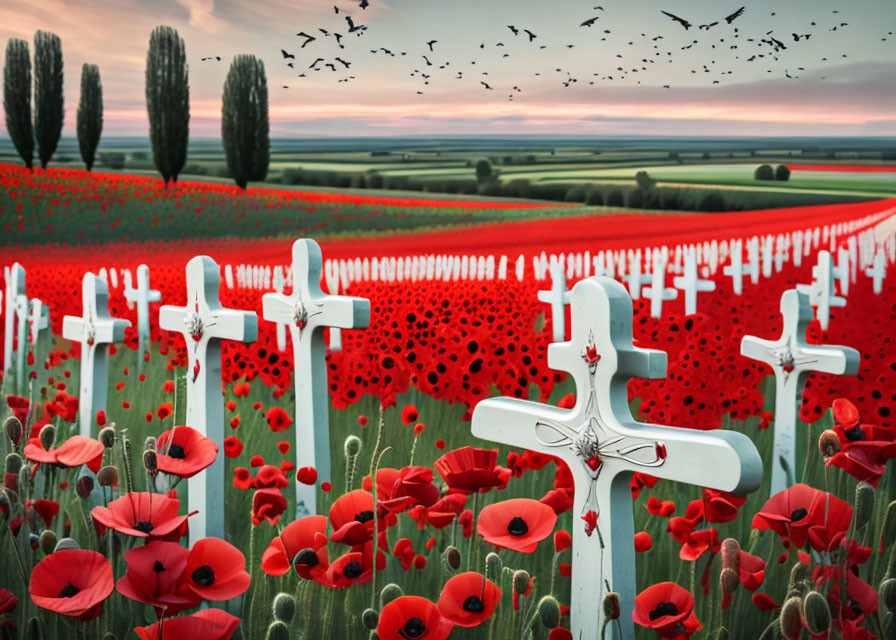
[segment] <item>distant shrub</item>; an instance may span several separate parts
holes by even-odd
[[[785,165],[778,165],[775,170],[775,180],[780,181],[788,181],[790,177],[791,173],[790,169]]]
[[[529,196],[530,188],[530,182],[526,179],[513,179],[503,185],[503,194],[509,197],[526,198]]]
[[[625,207],[625,198],[623,192],[619,189],[613,189],[608,195],[606,199],[606,205],[610,207]]]
[[[580,202],[584,203],[586,195],[585,185],[579,184],[578,185],[574,185],[568,188],[564,196],[564,201],[569,202]]]
[[[592,206],[602,206],[604,203],[604,199],[603,192],[598,188],[592,186],[587,190],[585,200],[585,204]]]
[[[775,180],[775,172],[771,165],[764,164],[761,165],[755,170],[754,177],[757,180],[769,180],[767,181]]]
[[[721,193],[717,191],[710,191],[703,194],[699,201],[698,208],[699,211],[708,212],[718,212],[727,210],[725,199]]]
[[[639,189],[645,190],[650,189],[655,186],[656,180],[649,176],[648,172],[643,170],[637,172],[635,177],[636,183]]]
[[[384,184],[384,180],[382,175],[375,172],[373,172],[368,175],[367,180],[367,187],[371,189],[382,189]]]
[[[493,170],[491,162],[487,158],[482,158],[476,162],[475,169],[475,173],[478,180],[484,181],[492,177]]]
[[[196,163],[192,163],[184,166],[181,172],[182,174],[201,175],[208,175],[208,169],[204,166]]]
[[[114,152],[104,152],[106,153],[101,153],[99,159],[102,166],[113,169],[121,169],[125,168],[126,160],[124,153]]]
[[[285,168],[281,175],[281,183],[287,185],[298,185],[303,184],[303,173],[301,169],[291,168]]]

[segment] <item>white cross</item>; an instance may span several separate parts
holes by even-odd
[[[137,284],[136,289],[132,287],[130,272],[126,271],[124,275],[124,295],[130,305],[136,305],[137,315],[137,327],[140,346],[140,357],[137,362],[142,364],[145,346],[150,336],[150,303],[161,301],[161,294],[158,290],[150,289],[149,280],[149,269],[147,265],[142,264],[137,267],[136,276]]]
[[[311,239],[300,239],[293,244],[292,257],[293,290],[291,295],[268,293],[263,296],[263,316],[265,320],[286,323],[290,330],[293,345],[297,468],[309,466],[317,469],[319,482],[330,481],[330,460],[328,416],[329,400],[325,359],[326,351],[322,335],[324,327],[367,328],[370,318],[370,301],[365,299],[324,294],[320,287],[322,257],[319,245]],[[296,483],[297,511],[299,516],[317,513],[317,487]]]
[[[730,263],[723,268],[723,274],[732,277],[732,286],[733,292],[737,295],[742,295],[743,279],[744,275],[750,275],[751,281],[755,284],[758,279],[758,259],[755,249],[755,244],[748,240],[748,251],[749,263],[745,266],[743,262],[742,240],[736,240],[731,242],[730,259]]]
[[[224,417],[221,364],[221,340],[252,342],[257,339],[258,318],[254,312],[224,308],[219,301],[220,270],[216,262],[208,256],[195,256],[186,265],[187,302],[185,308],[168,305],[160,307],[159,318],[161,328],[182,334],[187,349],[186,396],[186,424],[214,441],[219,446],[219,453],[214,463],[201,473],[190,478],[188,484],[188,502],[190,511],[199,511],[190,521],[190,543],[208,536],[224,537],[224,466],[223,459]]]
[[[551,304],[553,336],[553,342],[562,342],[565,338],[565,307],[569,302],[569,293],[566,287],[566,277],[561,267],[557,264],[553,264],[550,269],[552,280],[552,285],[550,290],[541,290],[536,293],[539,301]]]
[[[281,265],[275,265],[273,273],[273,288],[275,292],[282,293],[286,285],[286,278]],[[286,324],[282,322],[277,322],[275,327],[276,335],[276,341],[277,349],[281,352],[286,352]]]
[[[623,278],[628,286],[628,290],[630,295],[633,300],[638,300],[641,296],[641,285],[650,282],[650,277],[642,274],[641,254],[640,249],[629,253],[628,260],[628,272]]]
[[[508,397],[482,400],[472,415],[472,433],[477,437],[560,457],[567,463],[575,481],[571,620],[574,639],[599,639],[603,615],[602,600],[610,590],[620,593],[622,638],[634,638],[632,618],[635,591],[634,530],[630,488],[632,472],[644,472],[661,478],[740,493],[756,490],[762,479],[762,462],[752,442],[743,434],[725,430],[703,431],[639,423],[630,414],[626,386],[631,377],[657,379],[665,377],[666,353],[637,348],[632,345],[632,301],[621,284],[602,276],[579,281],[571,291],[572,328],[570,342],[550,344],[547,357],[551,368],[571,373],[576,385],[576,404],[571,410]],[[587,522],[596,516],[594,528]]]
[[[29,319],[30,325],[29,341],[34,355],[34,368],[40,367],[44,364],[48,351],[48,345],[50,334],[49,309],[40,299],[34,298],[30,300],[30,315]]]
[[[874,256],[872,267],[866,269],[865,274],[873,279],[873,290],[875,294],[880,294],[882,290],[882,284],[886,274],[886,255],[883,247],[879,247]]]
[[[790,486],[795,481],[795,418],[803,390],[805,379],[810,371],[818,371],[838,375],[852,375],[858,372],[859,352],[846,346],[807,344],[805,339],[807,326],[814,316],[807,294],[793,289],[784,292],[780,302],[780,309],[783,320],[782,334],[777,340],[771,341],[752,336],[744,336],[741,344],[741,354],[746,357],[767,363],[772,367],[776,382],[774,434],[774,459],[772,464],[771,487],[772,495]]]
[[[339,292],[339,281],[338,272],[334,269],[328,267],[335,266],[335,261],[327,261],[325,271],[325,279],[327,286],[328,293],[333,296],[337,296]],[[341,331],[340,327],[330,327],[328,334],[328,346],[331,351],[340,351],[342,348]],[[286,324],[282,323],[278,323],[278,327],[283,326],[285,331]],[[280,293],[283,293],[281,288]]]
[[[697,300],[698,292],[707,292],[715,290],[715,282],[711,280],[699,278],[696,253],[690,249],[685,255],[684,268],[683,276],[674,277],[673,282],[676,287],[684,292],[685,304],[685,315],[694,315],[697,311]]]
[[[14,352],[14,339],[18,331],[18,313],[20,306],[19,296],[25,295],[25,269],[16,261],[12,266],[4,269],[5,283],[4,312],[3,373],[13,368],[12,356]],[[19,344],[20,353],[23,345]]]
[[[651,300],[650,312],[652,317],[659,318],[662,316],[663,301],[676,299],[678,293],[676,289],[665,286],[666,268],[668,256],[665,250],[662,251],[658,250],[653,252],[652,261],[652,274],[648,277],[651,283],[650,287],[644,288],[644,295]]]
[[[848,248],[844,247],[840,247],[838,251],[838,260],[835,270],[840,292],[844,297],[848,295],[850,280],[850,253]]]
[[[96,412],[105,409],[108,379],[108,344],[123,341],[125,329],[131,325],[127,320],[110,317],[108,309],[109,292],[107,283],[92,272],[86,272],[82,281],[82,317],[72,316],[63,316],[63,338],[81,344],[79,390],[79,429],[81,435],[90,437]]]
[[[839,272],[834,269],[831,254],[827,251],[823,250],[818,253],[816,265],[812,267],[813,280],[810,285],[797,285],[797,289],[802,292],[808,293],[810,305],[816,307],[816,315],[823,331],[827,331],[829,323],[831,307],[843,307],[846,303],[846,299],[836,295],[834,289],[834,281]]]
[[[27,384],[25,373],[25,364],[27,359],[28,347],[28,336],[29,304],[28,299],[23,290],[17,297],[15,301],[15,316],[16,324],[15,328],[16,338],[16,386],[18,395],[23,395]]]

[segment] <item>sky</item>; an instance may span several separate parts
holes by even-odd
[[[64,136],[74,136],[82,63],[99,64],[104,91],[104,136],[148,136],[144,92],[144,69],[150,32],[159,23],[175,27],[185,40],[191,84],[191,137],[220,136],[221,91],[233,55],[250,52],[264,60],[268,81],[272,137],[502,135],[627,136],[896,136],[896,3],[892,0],[725,0],[371,0],[364,11],[352,0],[332,0],[5,0],[0,7],[0,42],[19,37],[32,43],[35,30],[49,30],[60,36],[63,46],[66,106]],[[689,29],[662,13],[663,9],[693,24]],[[348,34],[347,15],[364,29]],[[299,31],[316,37],[303,48]],[[319,29],[343,35],[340,48],[334,35],[325,36]],[[743,15],[725,21],[743,5]],[[579,24],[597,16],[591,28]],[[1,118],[0,135],[7,135]]]

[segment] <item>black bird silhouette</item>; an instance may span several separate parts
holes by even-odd
[[[303,31],[296,34],[297,36],[305,38],[305,42],[301,46],[302,49],[308,44],[316,40],[317,38],[309,35]]]
[[[284,59],[290,58],[294,59],[295,55],[289,53],[283,49],[281,49],[282,54]]]
[[[589,19],[581,23],[580,26],[590,27],[594,25],[595,23],[599,18],[599,16],[595,16],[595,17]]]
[[[315,61],[310,64],[308,68],[312,68],[316,67],[319,63],[324,61],[326,59],[318,57]]]
[[[530,42],[532,42],[536,37],[537,39],[537,35],[527,29],[524,29],[524,32],[528,35],[529,41]]]
[[[432,64],[428,58],[428,57],[424,55],[422,56],[421,56],[425,61],[427,65],[428,66],[432,66]]]
[[[741,8],[725,17],[726,23],[730,24],[744,13],[745,9],[745,6],[742,6]]]
[[[339,11],[338,7],[334,5],[333,7],[334,9],[334,13],[337,14],[339,13]]]
[[[798,42],[801,38],[807,40],[811,37],[812,34],[805,34],[799,35],[801,34],[792,33],[793,38],[794,42]]]
[[[205,57],[201,58],[201,61],[205,61],[212,60],[220,61],[222,57],[218,56],[208,56],[210,57]]]
[[[366,9],[369,5],[369,4],[368,0],[361,0],[360,7],[362,10],[366,10]]]
[[[673,20],[679,23],[687,30],[692,26],[690,22],[671,13],[662,10],[660,12],[669,17]]]
[[[335,65],[332,63],[327,63],[323,66],[325,66],[329,67],[334,73],[336,70]]]
[[[493,89],[488,83],[481,81],[480,80],[480,84],[484,86],[486,90],[493,90]]]
[[[347,68],[351,67],[351,63],[342,59],[341,57],[336,57],[335,60],[339,62],[345,66]]]
[[[351,17],[346,14],[345,19],[349,27],[349,31],[350,33],[358,31],[365,30],[367,26],[361,25],[355,25]]]
[[[429,48],[430,51],[433,52],[433,45],[437,43],[439,41],[435,40],[431,40],[426,43]]]
[[[698,29],[703,30],[708,30],[713,27],[717,25],[718,25],[718,21],[717,21],[707,24],[700,25],[699,24]]]
[[[344,45],[342,45],[341,41],[343,37],[341,34],[337,33],[334,32],[333,35],[338,45],[341,49],[345,49]]]
[[[329,36],[329,31],[323,28],[319,28],[319,31],[325,35],[325,36]]]
[[[517,28],[513,25],[507,25],[510,30],[512,31],[515,36],[519,34],[519,29]]]
[[[287,62],[287,66],[291,68],[294,68],[294,64],[293,62],[289,62],[288,64]]]

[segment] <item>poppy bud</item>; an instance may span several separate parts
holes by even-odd
[[[32,465],[29,463],[24,463],[21,467],[19,471],[18,485],[21,492],[31,487],[32,475]]]
[[[361,449],[362,443],[360,439],[357,436],[351,435],[346,438],[344,445],[344,453],[347,458],[352,458],[358,455]]]
[[[730,568],[725,568],[721,571],[720,578],[720,586],[724,594],[733,594],[737,589],[740,583],[738,572]]]
[[[51,449],[55,440],[56,428],[51,424],[46,424],[41,429],[39,435],[39,439],[43,447],[47,450]]]
[[[101,487],[112,487],[117,486],[118,479],[118,475],[116,467],[112,465],[107,465],[100,469],[97,475],[97,481]]]
[[[559,626],[561,613],[558,601],[552,595],[546,595],[538,602],[537,609],[537,613],[543,625],[549,629],[553,629]]]
[[[5,472],[11,474],[17,474],[20,470],[23,464],[23,459],[16,453],[11,453],[6,456],[5,463]]]
[[[805,582],[811,580],[811,568],[807,565],[799,561],[791,570],[790,578],[789,593],[801,593]]]
[[[875,494],[874,488],[869,484],[861,480],[856,487],[855,493],[853,523],[856,530],[860,529],[868,523],[872,516],[874,508]]]
[[[46,528],[41,534],[39,538],[39,546],[45,555],[49,555],[53,553],[57,544],[57,537],[54,531]]]
[[[779,622],[781,634],[786,640],[798,640],[802,631],[801,610],[802,602],[801,598],[795,596],[788,599],[782,607]]]
[[[94,489],[94,479],[90,476],[81,476],[76,483],[76,492],[81,499],[87,499]]]
[[[524,595],[529,591],[531,584],[531,576],[526,570],[516,570],[513,575],[513,588],[516,593]]]
[[[118,636],[117,636],[111,632],[105,632],[107,633],[103,636],[103,640],[118,640]]]
[[[839,438],[835,432],[829,429],[824,431],[819,438],[819,449],[824,458],[827,459],[833,456],[840,451],[841,447]]]
[[[265,638],[265,640],[289,640],[289,630],[288,625],[283,622],[278,620],[273,622],[268,628]]]
[[[738,571],[739,567],[739,558],[740,546],[736,539],[732,538],[726,538],[721,544],[721,555],[723,568],[729,568]]]
[[[156,437],[150,436],[145,439],[144,444],[144,450],[155,450],[156,446]]]
[[[603,608],[606,619],[611,620],[619,620],[621,613],[620,597],[618,593],[614,592],[609,592],[605,597],[603,601]]]
[[[28,622],[26,626],[25,639],[28,640],[44,640],[45,637],[42,623],[38,617],[32,617]]]
[[[155,451],[151,449],[147,449],[143,455],[143,464],[147,472],[152,475],[156,474],[158,469],[157,462],[157,455]]]
[[[64,550],[75,549],[75,550],[80,549],[79,545],[75,540],[71,538],[66,537],[59,540],[56,545],[54,549],[54,553]]]
[[[890,578],[882,581],[878,590],[880,602],[891,612],[896,608],[896,579]]]
[[[383,588],[380,594],[380,607],[381,609],[391,602],[404,595],[402,588],[398,585],[394,583],[390,583]]]
[[[287,624],[291,622],[294,616],[296,608],[296,600],[292,595],[285,593],[280,593],[274,598],[273,605],[273,613],[275,620],[281,621]]]
[[[459,569],[461,562],[461,555],[459,550],[454,545],[449,545],[442,554],[442,561],[451,569],[455,571]]]
[[[379,620],[379,615],[377,611],[371,608],[366,608],[362,614],[362,622],[364,627],[372,631],[376,630]]]
[[[884,549],[890,548],[896,541],[896,499],[888,504],[881,536],[882,540],[882,544]]]
[[[811,635],[815,636],[824,634],[830,629],[832,620],[830,608],[824,596],[815,590],[811,590],[802,601],[803,606],[802,615],[803,622]]]
[[[4,423],[4,430],[14,446],[18,444],[23,434],[24,429],[20,420],[15,416],[9,416]]]
[[[726,627],[722,626],[718,630],[715,637],[715,640],[729,640],[730,634]]]
[[[493,582],[499,583],[503,569],[503,562],[498,554],[492,552],[487,555],[485,560],[486,572],[486,578]]]
[[[113,447],[115,442],[115,432],[114,425],[110,425],[102,428],[98,434],[98,440],[108,449]]]

